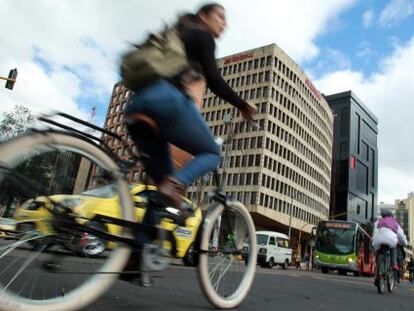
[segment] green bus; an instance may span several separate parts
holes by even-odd
[[[323,274],[333,270],[337,270],[339,274],[344,275],[351,271],[355,276],[364,275],[373,275],[375,272],[375,253],[372,246],[371,237],[367,232],[360,224],[353,222],[334,220],[328,220],[324,221],[320,221],[318,225],[316,234],[315,257],[315,263],[321,270]]]

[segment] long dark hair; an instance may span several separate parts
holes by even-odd
[[[209,3],[204,5],[197,11],[196,15],[198,15],[202,13],[207,14],[207,15],[212,11],[217,8],[221,8],[224,9],[224,8],[221,4],[217,3]]]
[[[197,13],[185,13],[179,16],[176,26],[180,33],[185,29],[188,28],[194,27],[198,27],[200,22],[199,17],[200,14],[204,14],[208,15],[210,12],[219,7],[224,9],[224,8],[221,4],[217,3],[209,3],[200,7]]]

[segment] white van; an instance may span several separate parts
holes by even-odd
[[[290,247],[289,237],[286,235],[278,232],[268,231],[257,231],[256,234],[258,254],[257,259],[258,264],[262,267],[266,267],[271,268],[275,265],[281,265],[283,269],[287,269],[292,259],[292,250]]]

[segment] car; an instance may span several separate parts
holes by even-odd
[[[6,218],[0,217],[0,238],[6,239],[11,238],[13,238],[16,231],[16,222],[15,220],[10,218]]]
[[[51,200],[71,209],[76,214],[84,218],[86,225],[100,229],[112,234],[119,234],[121,227],[111,224],[107,225],[94,220],[96,214],[119,218],[118,199],[111,185],[107,185],[100,187],[88,190],[78,195],[53,195],[48,198],[44,197],[38,197],[24,202],[20,208],[15,212],[14,219],[19,222],[17,230],[25,232],[32,231],[44,236],[54,232],[50,225],[51,214],[45,207]],[[171,219],[163,218],[161,223],[161,227],[168,230],[173,230],[177,243],[177,257],[182,258],[185,264],[194,266],[195,262],[193,256],[194,244],[202,218],[201,209],[183,196],[183,203],[189,209],[193,209],[193,215],[189,217],[185,220],[185,226],[179,226],[178,229]],[[72,245],[68,245],[73,251],[83,256],[94,257],[100,256],[106,249],[111,249],[115,246],[115,242],[108,242],[90,234],[84,233],[81,237],[76,237],[75,241]],[[156,187],[142,184],[131,184],[130,189],[131,194],[135,208],[135,213],[137,222],[141,222],[144,216],[144,208],[150,194],[156,192]],[[32,240],[31,243],[35,244],[37,240]]]

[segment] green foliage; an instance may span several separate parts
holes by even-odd
[[[16,105],[11,111],[7,112],[3,112],[0,122],[0,139],[6,139],[21,135],[30,127],[34,126],[35,120],[33,113],[27,108],[22,106]]]

